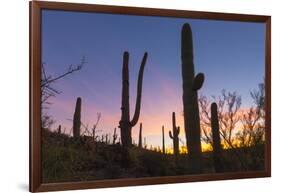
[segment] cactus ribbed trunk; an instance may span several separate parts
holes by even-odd
[[[139,133],[139,137],[138,146],[140,148],[142,148],[142,123],[140,123]]]
[[[186,136],[186,140],[188,149],[188,155],[191,167],[191,172],[196,173],[201,173],[202,169],[202,162],[200,134],[200,122],[199,115],[198,100],[197,91],[202,87],[204,80],[204,75],[200,72],[195,78],[195,73],[193,59],[193,50],[192,33],[190,25],[186,23],[183,26],[182,30],[181,49],[182,69],[183,91],[183,99],[184,119],[184,123]]]
[[[169,133],[169,135],[172,140],[173,138],[173,149],[175,157],[177,160],[179,153],[179,136],[178,138],[180,131],[180,127],[177,127],[176,124],[175,112],[173,112],[172,115],[172,125],[173,129],[172,127],[173,134],[170,130]]]
[[[165,151],[165,137],[164,126],[162,126],[162,150],[163,154],[167,153]]]
[[[213,153],[214,167],[216,172],[223,172],[224,170],[222,160],[222,150],[220,137],[219,124],[217,109],[217,105],[216,103],[212,103],[211,106],[211,122],[212,134],[212,138],[213,144],[212,142],[213,149]]]
[[[130,118],[130,114],[129,93],[129,69],[128,65],[129,61],[129,54],[128,52],[124,52],[123,59],[122,81],[122,94],[121,119],[119,125],[121,136],[121,141],[124,148],[126,148],[131,147],[132,143],[131,131],[132,127],[136,125],[138,121],[140,113],[141,103],[142,88],[142,84],[144,69],[147,57],[147,53],[144,54],[138,75],[137,92],[136,102],[134,115],[131,121]]]
[[[79,138],[80,136],[81,119],[81,105],[82,101],[80,97],[78,97],[76,101],[75,112],[74,111],[73,124],[73,137],[75,138]]]

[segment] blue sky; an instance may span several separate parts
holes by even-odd
[[[155,145],[159,144],[162,124],[170,131],[171,125],[171,114],[175,110],[183,136],[182,103],[180,44],[180,35],[182,25],[187,22],[192,26],[193,35],[195,72],[204,72],[206,80],[199,94],[208,96],[219,95],[222,89],[230,91],[237,91],[242,97],[242,107],[246,108],[252,105],[252,101],[249,92],[254,89],[262,82],[264,77],[265,38],[265,25],[261,23],[256,23],[187,19],[143,16],[130,16],[106,14],[43,10],[42,15],[42,62],[46,63],[46,69],[49,74],[60,74],[66,70],[69,64],[78,64],[84,55],[87,62],[81,71],[71,75],[59,81],[54,86],[63,92],[55,98],[51,99],[52,104],[47,112],[57,120],[56,125],[61,124],[68,129],[72,123],[66,119],[72,119],[76,97],[82,97],[82,121],[88,125],[94,124],[97,112],[101,112],[102,116],[100,127],[101,133],[111,133],[114,127],[118,126],[118,121],[120,120],[122,55],[124,51],[129,51],[130,55],[129,63],[130,75],[131,115],[134,111],[137,75],[142,57],[144,52],[148,52],[148,58],[144,74],[142,107],[140,120],[143,124],[143,129],[149,143]],[[133,128],[133,137],[137,138],[138,128]]]

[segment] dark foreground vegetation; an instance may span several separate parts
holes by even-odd
[[[97,180],[107,179],[130,178],[165,176],[185,175],[192,174],[190,168],[192,168],[188,160],[188,155],[184,154],[180,154],[176,160],[174,154],[167,154],[134,146],[129,150],[130,164],[125,164],[122,156],[123,148],[119,143],[115,144],[107,144],[107,142],[95,141],[90,137],[85,136],[78,139],[44,129],[43,130],[43,141],[42,145],[43,167],[43,183],[78,181]],[[238,148],[230,150],[224,150],[222,153],[223,159],[221,167],[223,172],[255,171],[264,169],[264,145],[260,145],[255,147],[242,148]],[[203,162],[203,173],[215,173],[213,161],[213,152],[202,152]]]

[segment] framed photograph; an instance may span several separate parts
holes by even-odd
[[[269,16],[144,8],[65,3],[37,1],[31,1],[30,6],[30,191],[35,192],[155,184],[265,177],[271,177],[271,17]]]

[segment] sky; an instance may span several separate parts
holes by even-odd
[[[81,97],[82,103],[81,121],[86,125],[92,126],[96,121],[97,113],[101,113],[101,118],[98,128],[98,135],[107,134],[112,134],[114,128],[118,126],[121,115],[121,97],[123,52],[127,50],[130,54],[129,62],[130,82],[130,110],[132,118],[134,112],[137,82],[137,77],[141,61],[144,53],[148,51],[148,57],[144,72],[141,112],[138,124],[132,130],[133,139],[137,143],[139,127],[139,122],[143,123],[143,134],[148,145],[161,146],[161,128],[164,124],[167,147],[172,146],[172,141],[167,134],[172,127],[172,112],[176,112],[177,125],[181,127],[180,140],[185,143],[183,120],[181,66],[180,54],[181,46],[181,28],[184,23],[190,23],[193,35],[195,73],[201,72],[205,73],[205,83],[198,93],[208,97],[220,95],[221,90],[236,91],[242,98],[242,108],[248,108],[254,104],[250,96],[250,91],[257,88],[258,84],[263,82],[265,61],[265,25],[261,23],[222,21],[195,19],[142,16],[135,16],[48,10],[42,10],[42,63],[44,63],[47,74],[56,75],[61,74],[67,70],[70,64],[75,65],[81,63],[82,58],[85,57],[86,62],[81,70],[58,81],[53,86],[62,93],[50,99],[51,104],[46,112],[54,118],[56,122],[53,126],[55,130],[60,124],[68,133],[72,126],[72,122],[68,120],[73,118],[76,98]]]

